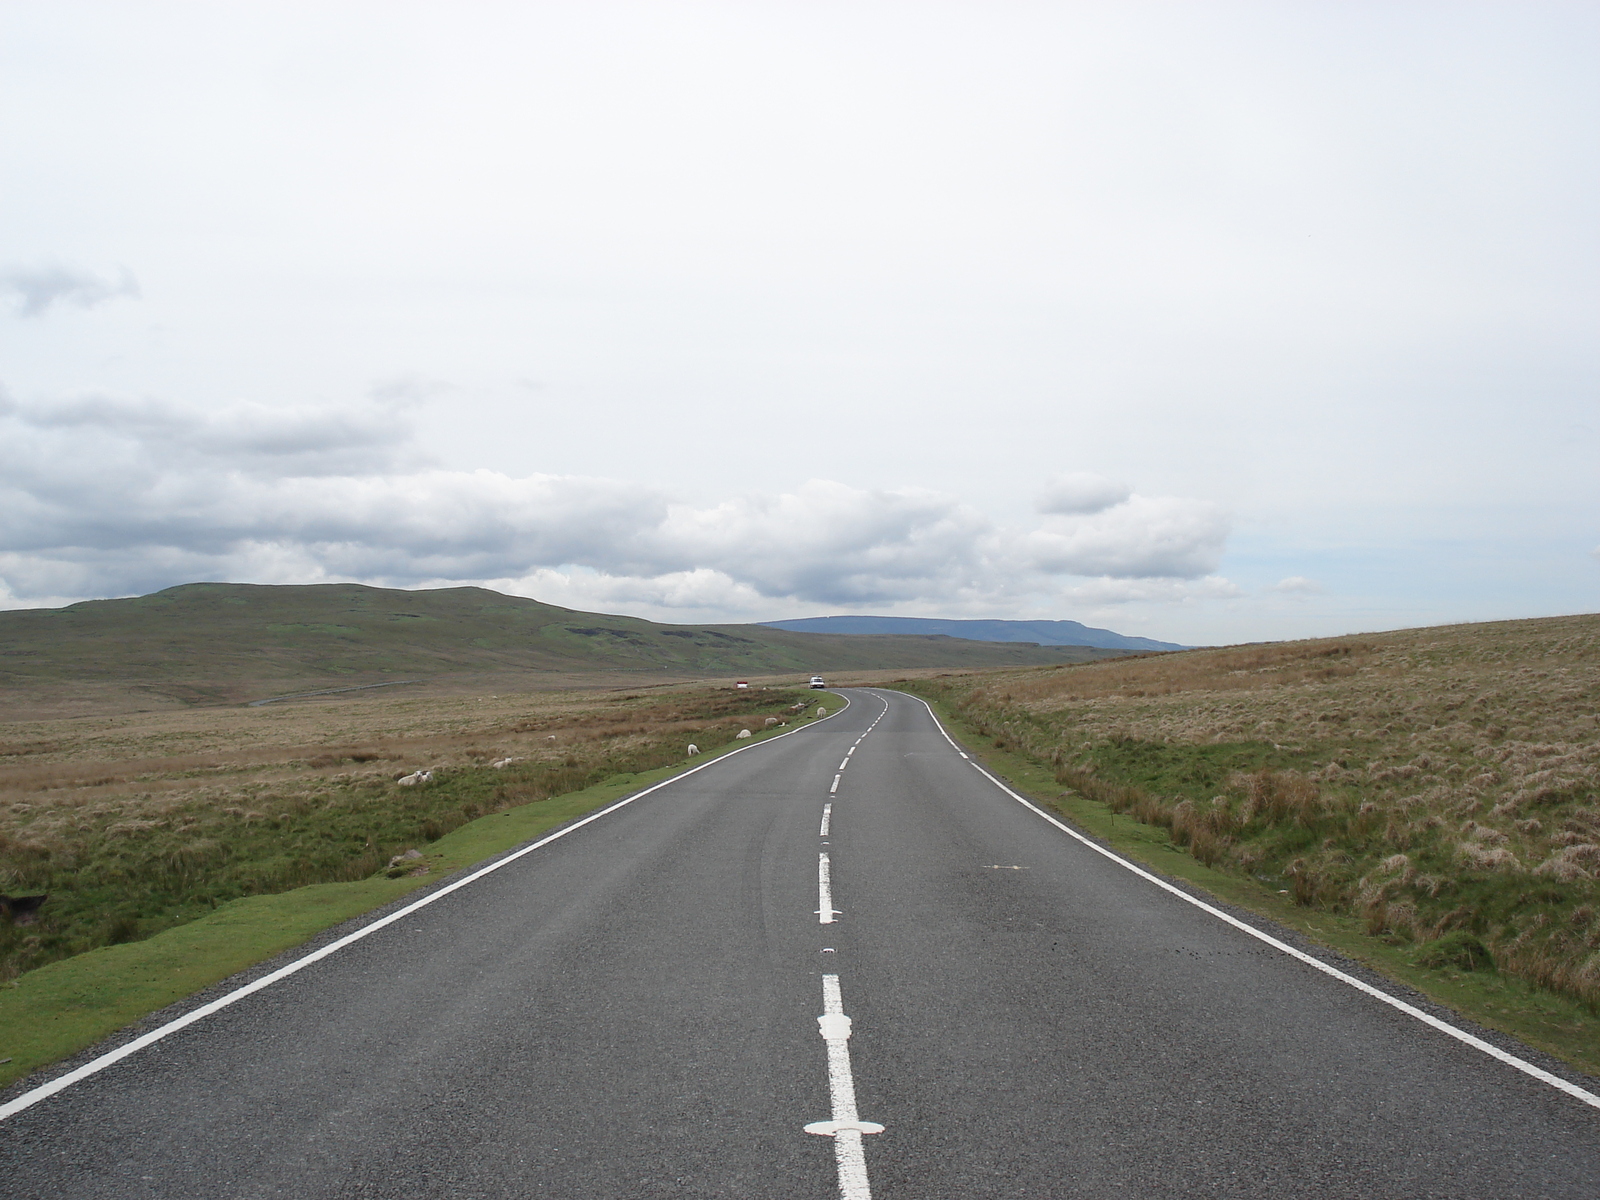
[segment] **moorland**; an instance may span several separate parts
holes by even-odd
[[[574,612],[477,589],[400,592],[346,585],[300,588],[192,585],[145,598],[0,615],[0,894],[50,894],[35,924],[0,924],[0,979],[88,949],[147,938],[243,897],[429,869],[427,846],[478,819],[684,762],[690,742],[712,751],[743,730],[793,720],[815,694],[799,686],[811,670],[846,671],[836,682],[886,682],[933,699],[997,755],[1035,763],[1061,790],[1057,800],[1129,817],[1165,847],[1299,912],[1333,914],[1422,969],[1513,981],[1592,1014],[1600,1008],[1600,615],[1550,618],[1134,656],[1113,651],[908,637],[817,636],[753,626],[675,626]],[[1587,1038],[1582,1017],[1544,1025],[1544,1045]],[[433,771],[425,787],[397,782],[419,768]]]
[[[1000,643],[916,635],[856,636],[797,633],[758,625],[665,625],[635,618],[580,612],[474,587],[411,591],[348,584],[290,585],[187,584],[138,598],[82,602],[63,608],[0,612],[0,720],[89,712],[250,702],[290,693],[412,680],[457,684],[467,692],[610,686],[748,675],[890,668],[951,668],[1087,661],[1121,653],[1103,648]]]
[[[235,899],[393,872],[426,872],[418,856],[431,843],[473,820],[687,760],[691,743],[708,753],[737,739],[739,731],[787,725],[819,695],[805,688],[701,686],[627,692],[586,690],[473,696],[419,689],[343,694],[266,706],[205,707],[9,723],[0,746],[0,894],[50,896],[30,924],[0,921],[0,980],[96,947],[139,940],[202,916]],[[398,781],[424,769],[432,777],[409,785]]]
[[[729,742],[744,726],[783,722],[807,694],[794,689],[813,671],[869,667],[926,668],[1086,660],[1115,652],[1088,647],[1045,647],[914,636],[820,636],[752,626],[677,626],[566,609],[478,588],[405,591],[348,584],[293,586],[190,584],[142,597],[0,614],[0,895],[51,897],[20,924],[0,918],[0,979],[99,946],[142,939],[241,897],[369,876],[475,818],[578,791],[598,782],[681,762],[691,742],[706,750]],[[419,768],[433,772],[425,787],[396,782]],[[750,675],[748,690],[703,681]]]

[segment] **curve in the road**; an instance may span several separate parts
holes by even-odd
[[[1590,1102],[1352,985],[1356,975],[1193,896],[1083,837],[973,762],[920,701],[869,689],[807,737],[771,738],[592,815],[395,913],[386,924],[182,1027],[0,1123],[0,1175],[8,1200],[296,1196],[297,1200],[524,1200],[532,1197],[865,1199],[1187,1197],[1591,1200],[1600,1193],[1600,1127]]]

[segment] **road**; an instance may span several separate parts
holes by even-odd
[[[1600,1194],[1600,1111],[1221,921],[1057,828],[999,788],[947,739],[919,700],[860,689],[844,713],[729,757],[568,833],[0,1122],[0,1193],[16,1200],[123,1198],[737,1197],[741,1200],[1119,1197],[1594,1197]]]

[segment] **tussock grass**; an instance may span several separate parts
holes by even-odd
[[[787,705],[811,699],[798,690],[702,688],[606,696],[424,697],[380,707],[357,700],[271,710],[208,710],[37,724],[0,744],[0,894],[50,893],[36,925],[0,924],[0,980],[90,949],[143,939],[242,897],[420,869],[394,857],[437,840],[482,815],[548,800],[614,777],[680,763],[690,741],[709,751],[770,716],[788,719]],[[401,787],[395,780],[420,767],[434,770],[431,783]]]
[[[1497,969],[1600,1010],[1600,616],[1452,627],[1145,657],[1100,664],[920,680],[905,686],[942,700],[986,738],[1052,765],[1061,785],[1153,826],[1208,866],[1251,877],[1307,907],[1359,916],[1371,936],[1417,948],[1418,961],[1456,969]]]

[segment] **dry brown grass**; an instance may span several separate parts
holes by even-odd
[[[95,944],[146,935],[232,896],[370,874],[398,849],[433,838],[484,812],[547,798],[616,773],[651,769],[678,760],[690,741],[711,749],[793,697],[791,693],[701,686],[664,690],[464,695],[419,690],[363,693],[255,708],[207,708],[21,721],[0,725],[0,894],[54,893],[37,928],[16,928],[0,921],[0,978]],[[395,787],[396,779],[420,768],[432,769],[439,780],[425,789]]]

